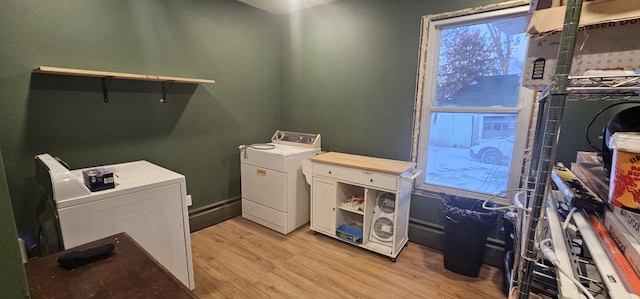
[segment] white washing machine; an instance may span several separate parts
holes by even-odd
[[[189,289],[194,290],[194,281],[188,217],[189,198],[186,193],[186,181],[184,176],[146,161],[137,161],[112,165],[98,166],[112,171],[116,187],[92,193],[84,184],[82,169],[70,170],[57,159],[48,154],[35,156],[37,184],[44,200],[49,202],[57,219],[58,234],[62,239],[63,250],[106,237],[124,231]]]
[[[282,131],[278,130],[273,136],[270,143],[247,145],[240,145],[242,204],[242,217],[286,235],[297,228],[309,222],[310,204],[310,191],[302,173],[302,162],[309,157],[320,153],[321,147],[321,139],[319,134],[312,134]]]

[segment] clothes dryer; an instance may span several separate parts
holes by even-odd
[[[321,140],[319,134],[312,134],[282,131],[278,130],[273,136],[270,143],[246,145],[240,145],[242,204],[242,217],[286,235],[297,228],[309,222],[310,202],[310,191],[302,173],[302,162],[309,157],[320,153]]]

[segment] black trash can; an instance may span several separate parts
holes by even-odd
[[[494,227],[497,220],[498,212],[482,208],[483,201],[471,198],[456,196],[444,193],[439,193],[443,200],[445,218],[443,251],[445,268],[456,273],[471,277],[477,277],[482,266],[484,258],[487,237],[489,233]],[[487,207],[495,207],[495,203],[488,203]]]
[[[512,272],[514,265],[514,252],[516,244],[515,243],[515,231],[514,227],[515,219],[516,215],[509,213],[502,213],[502,230],[504,234],[504,241],[505,243],[503,249],[504,249],[503,264],[503,293],[508,296],[510,287],[512,280],[511,272]]]

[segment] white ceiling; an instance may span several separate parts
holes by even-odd
[[[325,4],[337,0],[237,0],[239,1],[263,10],[276,14],[285,14],[297,11],[319,5]]]

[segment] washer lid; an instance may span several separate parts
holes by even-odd
[[[87,192],[87,194],[78,196],[67,196],[56,194],[54,199],[58,209],[96,201],[124,195],[182,182],[185,182],[185,177],[181,174],[172,171],[144,160],[138,161],[73,170],[69,171],[66,180],[72,181],[88,190],[84,185],[83,170],[100,167],[105,168],[113,172],[115,184],[115,188],[108,189],[94,192]],[[54,195],[56,187],[62,182],[58,181],[54,181]]]
[[[284,144],[272,143],[266,143],[264,144],[255,144],[247,146],[246,150],[252,153],[257,153],[287,157],[294,156],[300,154],[306,154],[319,151],[319,148],[309,148],[297,146],[293,146]]]

